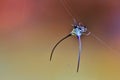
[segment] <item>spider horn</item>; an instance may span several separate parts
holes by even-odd
[[[78,55],[78,60],[77,69],[77,73],[79,71],[80,59],[80,54],[82,49],[81,38],[79,35],[78,37],[79,48]]]
[[[59,44],[61,42],[71,36],[71,34],[69,34],[56,43],[52,50],[50,57],[50,61],[51,61],[53,53],[54,53],[54,51]]]

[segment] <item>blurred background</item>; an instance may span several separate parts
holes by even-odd
[[[0,0],[0,80],[120,80],[120,36],[120,0],[63,0],[61,4],[60,0]],[[73,23],[73,19],[67,12],[62,4],[64,2],[66,7],[68,7],[73,15],[77,18],[77,20],[88,26],[88,30],[93,34],[94,34],[105,42],[103,43],[91,36],[82,36],[82,51],[81,56],[80,69],[78,73],[76,71],[77,64],[78,48],[78,42],[76,38],[72,37],[65,40],[57,47],[53,56],[52,62],[49,61],[49,57],[52,49],[56,42],[66,35],[71,32],[72,28],[71,24]]]

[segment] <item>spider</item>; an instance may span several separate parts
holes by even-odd
[[[53,48],[51,52],[50,59],[51,62],[54,51],[59,44],[64,40],[71,36],[75,36],[78,40],[79,45],[78,54],[78,58],[77,69],[77,73],[79,71],[80,59],[80,54],[82,50],[81,36],[85,36],[83,35],[88,36],[90,35],[96,39],[105,46],[112,50],[114,50],[109,46],[102,40],[98,37],[92,33],[88,31],[87,26],[86,26],[82,24],[77,22],[77,21],[74,17],[70,11],[66,6],[67,5],[68,7],[67,2],[65,6],[65,3],[62,2],[63,1],[65,0],[60,0],[62,4],[65,9],[68,13],[73,19],[73,23],[72,27],[73,25],[73,30],[67,35],[57,42]]]
[[[70,32],[72,33],[70,33],[66,36],[56,43],[56,44],[53,48],[51,53],[50,60],[51,61],[53,53],[57,46],[57,45],[61,44],[59,43],[71,36],[73,36],[77,37],[79,43],[79,47],[78,58],[77,71],[78,73],[79,69],[80,59],[80,54],[82,49],[81,42],[81,36],[84,35],[88,35],[86,36],[90,35],[91,32],[88,32],[87,27],[80,23],[78,24],[76,20],[74,18],[74,25],[71,26],[73,26],[73,30]]]

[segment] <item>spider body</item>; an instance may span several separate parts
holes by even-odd
[[[73,29],[71,33],[72,35],[76,36],[80,36],[87,32],[87,27],[83,25],[73,25],[74,28]]]

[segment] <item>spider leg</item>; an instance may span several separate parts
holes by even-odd
[[[53,53],[54,53],[54,51],[59,44],[61,42],[71,36],[73,35],[69,34],[68,35],[64,37],[59,41],[56,43],[52,50],[50,57],[50,61],[51,61]]]
[[[73,19],[73,25],[78,25],[78,23],[76,19],[74,17]]]
[[[79,47],[78,56],[78,60],[77,69],[77,73],[79,71],[80,59],[80,55],[82,48],[81,40],[81,36],[77,36],[78,40]]]
[[[90,32],[88,32],[84,35],[88,36],[92,33]]]

